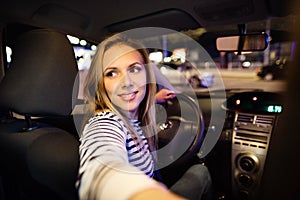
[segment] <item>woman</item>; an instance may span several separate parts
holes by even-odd
[[[77,184],[79,195],[81,199],[180,199],[184,199],[171,192],[164,186],[153,179],[154,175],[154,166],[156,157],[155,152],[157,146],[157,142],[154,104],[155,100],[156,90],[156,85],[154,75],[149,63],[148,54],[142,45],[133,40],[127,38],[121,34],[117,34],[102,42],[99,46],[94,58],[88,74],[85,91],[90,105],[89,119],[81,135],[79,176]],[[162,94],[170,94],[163,90]]]

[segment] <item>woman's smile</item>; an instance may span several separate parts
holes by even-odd
[[[120,96],[122,100],[127,101],[133,101],[136,97],[136,93],[137,95],[138,91],[136,91],[129,93],[120,94],[117,96]]]

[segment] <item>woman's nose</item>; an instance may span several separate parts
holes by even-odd
[[[131,89],[133,85],[132,82],[132,78],[129,73],[125,73],[123,77],[123,82],[122,80],[123,84],[123,88],[126,89]]]

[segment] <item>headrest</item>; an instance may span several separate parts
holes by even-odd
[[[0,84],[0,109],[8,109],[22,115],[35,116],[61,116],[70,115],[72,108],[72,92],[75,79],[78,70],[73,48],[68,39],[64,34],[50,30],[43,29],[39,29],[24,33],[17,38],[15,45],[13,49],[12,61],[3,80]]]

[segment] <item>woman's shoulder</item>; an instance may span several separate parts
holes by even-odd
[[[113,112],[109,110],[102,110],[104,111],[99,111],[94,114],[94,115],[90,117],[89,122],[96,120],[106,119],[110,119],[119,121],[120,119],[120,117],[118,115]]]
[[[91,124],[104,122],[114,122],[122,126],[124,126],[121,118],[115,113],[109,110],[103,110],[105,111],[100,111],[96,113],[88,120],[88,124]]]
[[[114,135],[119,137],[119,136],[124,139],[126,138],[127,130],[123,122],[120,117],[116,114],[110,111],[102,111],[96,113],[91,117],[90,117],[88,121],[85,125],[82,132],[81,139],[87,138],[91,136],[93,136],[97,134],[97,138],[101,133],[103,137],[104,136],[108,134],[110,135],[114,134]]]

